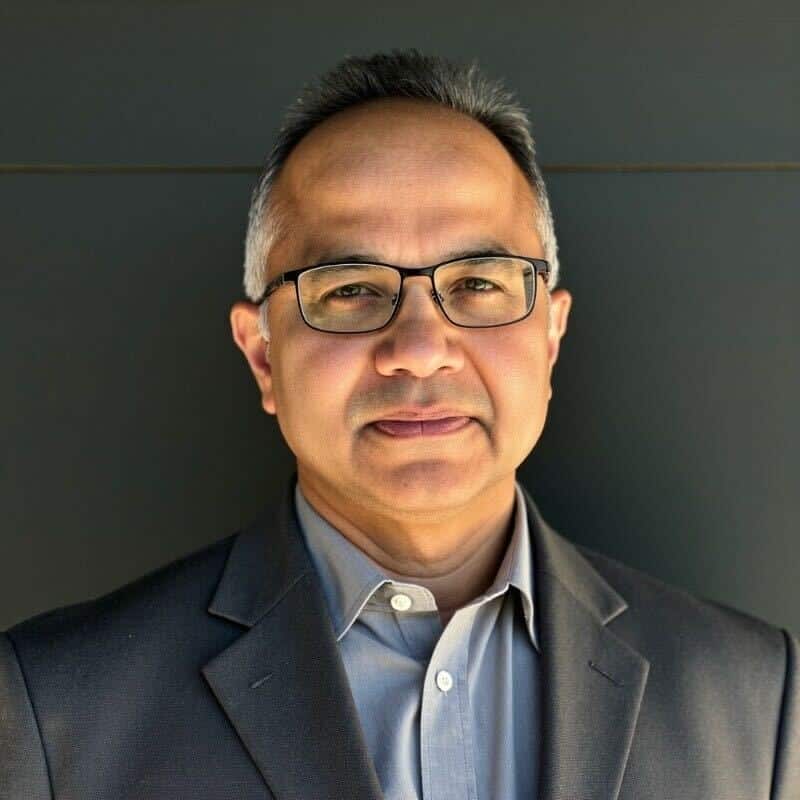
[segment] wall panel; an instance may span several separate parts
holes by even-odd
[[[0,9],[0,223],[3,245],[0,300],[3,441],[0,488],[4,519],[0,557],[0,628],[44,609],[97,595],[238,528],[281,487],[294,462],[275,422],[260,410],[256,386],[229,334],[228,309],[241,292],[242,241],[250,190],[286,104],[305,81],[343,56],[408,45],[459,58],[477,57],[491,75],[504,76],[531,111],[543,163],[583,165],[584,172],[547,171],[561,246],[562,282],[575,299],[554,380],[554,395],[543,437],[519,473],[554,526],[570,537],[705,596],[800,631],[798,556],[798,280],[796,222],[800,199],[800,159],[800,11],[795,3],[592,4],[584,0],[487,6],[481,3],[395,4],[375,13],[374,4],[154,2],[24,4],[15,0]],[[133,170],[125,174],[19,174],[18,165],[110,165]],[[714,164],[755,162],[787,166],[785,171],[714,172]],[[670,163],[672,171],[624,173],[592,170],[644,162]],[[239,174],[214,174],[234,164],[246,168]],[[197,175],[169,172],[179,167],[199,167]],[[711,171],[685,172],[694,163]]]

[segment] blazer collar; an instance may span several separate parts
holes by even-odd
[[[277,800],[312,796],[322,798],[357,797],[367,800],[384,800],[370,756],[319,580],[296,519],[294,505],[295,470],[277,507],[265,507],[250,525],[236,536],[208,612],[244,627],[242,636],[202,668],[203,674]],[[523,485],[535,565],[535,614],[540,650],[542,703],[539,799],[617,800],[647,678],[649,662],[605,626],[628,607],[625,601],[572,545],[548,525]]]

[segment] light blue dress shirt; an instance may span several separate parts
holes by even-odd
[[[306,544],[319,576],[365,738],[386,800],[533,800],[536,796],[539,766],[539,649],[534,628],[532,553],[525,500],[518,482],[512,538],[490,589],[454,613],[443,627],[433,593],[421,585],[396,581],[386,576],[379,565],[328,523],[308,502],[297,483],[295,489],[295,509]]]

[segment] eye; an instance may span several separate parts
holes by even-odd
[[[364,284],[346,284],[326,294],[325,299],[333,297],[335,299],[346,299],[352,297],[360,297],[365,295],[361,294],[350,293],[346,290],[355,289],[368,289]],[[340,292],[344,292],[344,294],[337,294]]]
[[[470,277],[465,279],[464,277],[463,282],[469,282],[483,284],[490,288],[488,290],[500,288],[496,284],[484,278],[478,277]],[[486,289],[479,289],[476,293],[481,293],[487,291]]]

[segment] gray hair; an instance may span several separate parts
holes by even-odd
[[[559,276],[556,239],[548,195],[540,169],[535,159],[535,146],[526,112],[501,82],[489,79],[480,72],[476,62],[466,65],[458,64],[437,56],[424,55],[413,48],[363,57],[348,56],[302,91],[286,110],[283,123],[252,194],[245,241],[244,290],[253,303],[263,294],[266,284],[268,254],[276,239],[284,230],[287,215],[271,192],[277,177],[292,150],[311,129],[337,112],[378,98],[399,97],[426,99],[463,113],[482,123],[500,140],[527,178],[537,202],[534,224],[550,268],[548,290],[556,287]],[[265,300],[259,312],[259,330],[265,339],[270,339]]]

